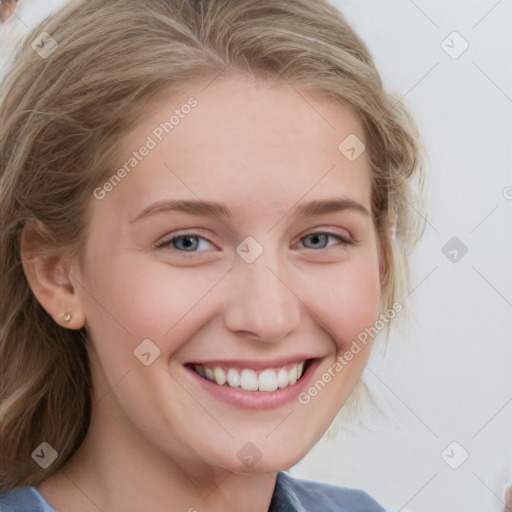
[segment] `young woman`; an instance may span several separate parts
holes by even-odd
[[[0,143],[0,271],[2,282],[0,348],[0,511],[32,510],[69,512],[108,511],[384,511],[365,491],[293,479],[286,472],[316,444],[358,385],[371,350],[376,321],[388,325],[402,308],[408,255],[422,230],[412,208],[423,174],[417,131],[402,103],[385,91],[368,51],[337,10],[323,0],[84,0],[72,3],[30,32],[2,85]]]

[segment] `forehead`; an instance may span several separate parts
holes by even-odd
[[[270,210],[285,210],[302,199],[330,198],[334,195],[344,195],[370,206],[370,174],[366,151],[353,161],[339,147],[344,140],[358,140],[362,146],[365,139],[363,126],[358,117],[345,105],[309,94],[295,86],[284,82],[269,82],[247,77],[232,77],[207,84],[199,84],[151,105],[147,115],[122,142],[120,165],[130,170],[109,197],[109,202],[116,203],[127,215],[146,206],[149,202],[175,198],[179,199],[202,198],[232,203],[242,215],[262,214]],[[143,146],[151,147],[132,169],[127,164]]]

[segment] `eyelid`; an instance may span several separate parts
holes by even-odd
[[[357,242],[348,230],[344,228],[340,228],[347,234],[340,233],[332,228],[327,228],[317,227],[309,231],[304,234],[300,235],[299,240],[305,237],[316,234],[324,234],[343,239],[347,243],[355,243]]]
[[[191,254],[204,251],[194,251],[190,252],[184,251],[180,251],[172,247],[172,243],[175,239],[187,237],[195,237],[204,240],[212,245],[216,246],[216,244],[203,234],[200,231],[192,229],[187,230],[177,231],[165,236],[159,241],[155,243],[154,247],[158,249],[164,249],[170,247],[176,252],[187,254],[187,253]]]

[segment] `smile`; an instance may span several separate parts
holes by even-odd
[[[223,386],[248,391],[270,392],[286,388],[295,384],[303,375],[307,369],[308,361],[306,360],[301,362],[288,364],[284,366],[273,368],[266,368],[257,370],[249,368],[228,367],[216,366],[209,366],[205,364],[198,364],[190,365],[192,369],[203,378],[219,386]]]

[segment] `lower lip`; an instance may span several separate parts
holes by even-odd
[[[220,400],[243,409],[258,410],[274,409],[293,402],[297,400],[298,395],[304,391],[309,386],[320,363],[320,359],[315,359],[310,362],[306,371],[301,378],[294,384],[285,388],[270,392],[252,391],[246,391],[239,388],[232,388],[228,386],[220,386],[202,377],[189,367],[185,367],[191,378],[201,386],[207,393]]]

